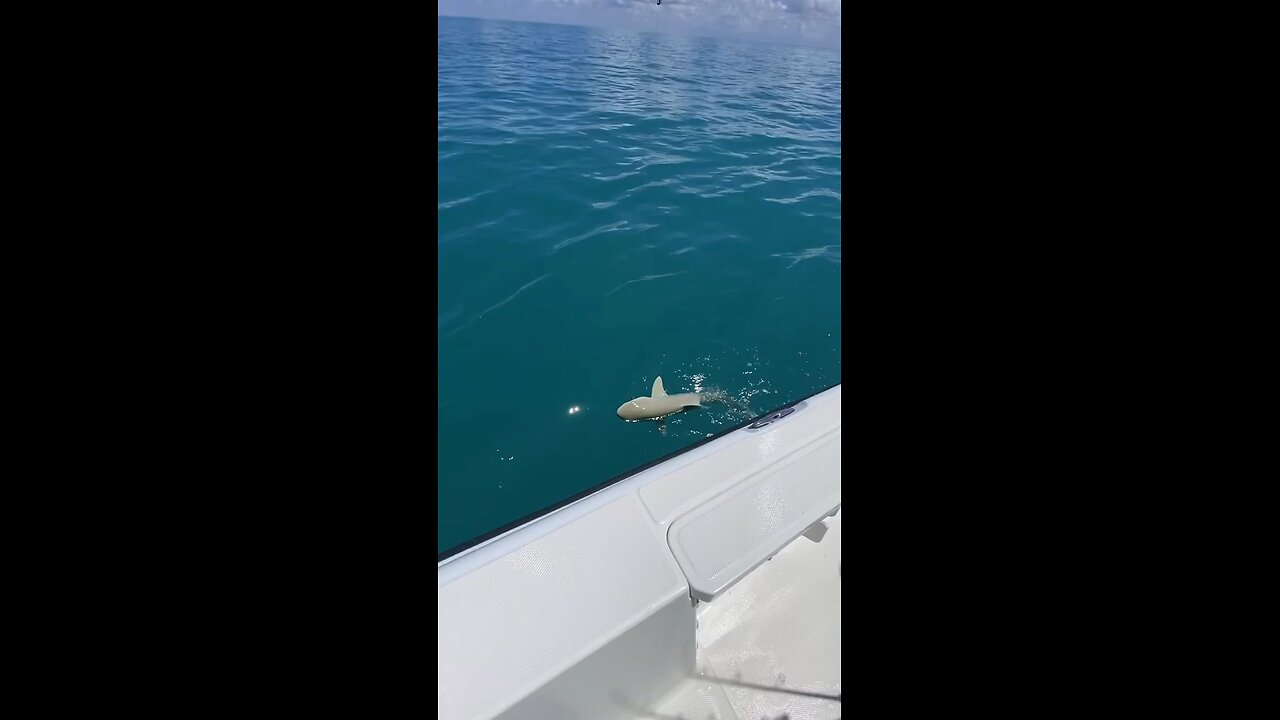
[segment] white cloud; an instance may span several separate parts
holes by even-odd
[[[841,22],[841,0],[663,0],[660,6],[653,0],[438,0],[438,14],[464,15],[642,29],[685,34],[706,34],[793,43],[838,47]]]

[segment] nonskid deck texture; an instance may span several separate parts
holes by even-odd
[[[841,702],[819,696],[841,696],[840,619],[841,579],[841,514],[824,520],[829,529],[818,544],[801,536],[714,601],[697,607],[697,677],[686,680],[652,709],[637,709],[634,717],[667,720],[828,720],[841,717]]]

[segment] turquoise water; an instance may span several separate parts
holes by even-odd
[[[666,454],[840,381],[840,58],[832,51],[560,26],[440,17],[438,33],[438,394],[439,551],[443,551]],[[619,404],[648,391],[659,374],[668,392],[715,391],[725,400],[668,418],[663,433],[655,422],[627,423],[615,416]]]

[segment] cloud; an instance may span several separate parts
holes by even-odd
[[[438,14],[538,21],[650,30],[665,32],[733,37],[838,48],[841,23],[841,0],[663,0],[660,7],[652,0],[438,0]]]

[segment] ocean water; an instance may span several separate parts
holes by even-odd
[[[440,17],[438,29],[438,503],[440,553],[763,412],[840,382],[841,147],[840,58],[834,51],[565,26]],[[648,391],[659,374],[668,392],[706,391],[722,400],[667,418],[664,433],[655,422],[626,423],[616,416],[618,405]]]

